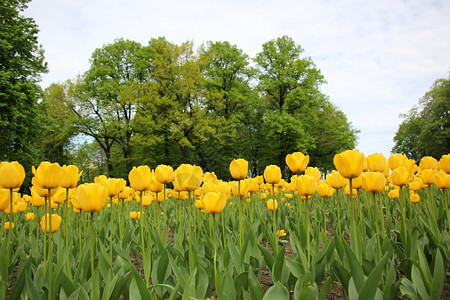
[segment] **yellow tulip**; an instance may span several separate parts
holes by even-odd
[[[397,153],[396,154],[392,154],[388,159],[388,165],[391,170],[393,170],[399,167],[404,167],[408,159],[406,155]]]
[[[420,202],[420,195],[415,193],[411,193],[410,196],[410,202],[412,203],[416,203]]]
[[[247,182],[249,187],[248,190],[248,191],[252,193],[257,191],[258,189],[258,182],[256,178],[250,178],[246,179]]]
[[[217,192],[218,190],[218,186],[212,182],[210,181],[206,181],[202,186],[201,191],[202,189],[202,194],[205,194],[209,192]]]
[[[209,214],[214,214],[222,212],[226,204],[227,199],[226,196],[220,193],[212,192],[206,193],[203,197],[202,201],[204,205],[204,211]]]
[[[57,187],[59,187],[62,180],[61,179],[63,176],[63,172],[61,166],[57,163],[51,163],[47,161],[43,161],[45,162],[41,162],[37,169],[32,165],[32,173],[33,173],[38,185],[43,189],[54,189]]]
[[[175,176],[174,180],[178,187],[182,191],[193,191],[198,188],[199,188],[202,182],[203,172],[201,168],[197,166],[188,164],[181,164],[175,172]]]
[[[362,173],[364,161],[364,154],[356,150],[347,150],[334,156],[333,162],[338,172],[345,178],[353,178],[357,177]]]
[[[108,188],[108,196],[111,197],[116,196],[123,190],[125,186],[125,181],[124,183],[123,179],[113,178],[108,178],[106,182],[106,184]]]
[[[387,160],[382,153],[373,153],[367,157],[368,169],[373,172],[384,172],[387,168],[388,170],[388,164]]]
[[[269,199],[266,203],[267,203],[267,208],[271,211],[277,210],[278,206],[278,201],[273,199]]]
[[[321,177],[321,173],[320,170],[316,167],[307,167],[305,171],[305,175],[309,175],[315,178],[318,183]]]
[[[280,237],[286,236],[286,233],[284,229],[280,229],[282,230],[277,230],[277,235]]]
[[[61,167],[62,173],[60,185],[60,186],[64,188],[75,188],[83,172],[83,171],[79,172],[79,170],[77,166],[73,165],[64,165]]]
[[[35,214],[33,213],[28,213],[25,215],[27,221],[28,220],[34,220],[35,218]]]
[[[399,167],[398,167],[393,170],[391,175],[392,181],[393,184],[399,186],[404,186],[408,185],[411,179],[410,174],[407,168],[403,166]]]
[[[233,159],[233,160],[230,164],[229,168],[231,175],[235,180],[239,180],[244,179],[247,177],[248,169],[248,163],[246,160],[242,159]]]
[[[138,167],[133,167],[133,168],[129,173],[128,177],[130,184],[130,185],[134,190],[139,191],[145,191],[149,190],[150,186],[151,174],[150,168],[147,166],[140,166]]]
[[[272,184],[276,184],[280,182],[282,177],[281,170],[278,166],[274,165],[269,165],[268,167],[267,165],[264,171],[264,178],[267,183]]]
[[[238,186],[239,186],[237,181],[234,181],[230,183],[231,185],[231,192],[234,196],[239,197],[239,196],[244,197],[246,196],[249,190],[249,186],[247,181],[244,180],[240,182],[240,193],[239,195]]]
[[[409,188],[414,191],[417,191],[421,189],[422,187],[422,183],[418,180],[416,180],[409,183]]]
[[[448,174],[445,172],[441,170],[442,171],[439,171],[436,177],[436,181],[435,182],[436,186],[440,189],[450,189],[450,174]]]
[[[15,161],[12,162],[0,162],[0,188],[8,189],[12,189],[19,188],[22,184],[25,177],[25,172],[23,166]]]
[[[362,174],[365,174],[363,173],[357,177],[353,178],[352,181],[352,188],[357,189],[363,188],[362,187]],[[349,184],[349,179],[346,180],[347,184]]]
[[[25,212],[27,208],[27,203],[23,201],[18,201],[16,204],[16,208],[17,212]]]
[[[51,200],[54,202],[59,204],[64,202],[66,198],[66,191],[62,188],[57,188],[56,190],[55,188],[55,192],[52,196]]]
[[[195,200],[194,204],[195,208],[199,209],[200,210],[204,209],[204,202],[203,204],[202,200]]]
[[[150,182],[150,191],[155,193],[159,193],[163,191],[164,187],[163,183],[158,180],[155,174],[156,173],[152,171],[151,173]]]
[[[317,190],[318,194],[322,197],[328,197],[329,193],[329,192],[331,188],[326,182],[320,181],[317,187]]]
[[[132,189],[129,187],[125,186],[123,190],[119,193],[119,198],[125,200],[129,198],[129,197],[132,193]]]
[[[210,182],[215,183],[217,179],[217,177],[214,172],[205,172],[203,176],[203,182],[205,183]]]
[[[395,189],[392,189],[388,194],[389,198],[394,199],[400,198],[399,197],[399,190]]]
[[[45,198],[41,196],[40,195],[37,191],[36,188],[37,190],[36,186],[32,186],[30,190],[31,192],[31,204],[36,207],[41,207],[45,205]],[[48,195],[48,191],[47,189],[47,193]],[[42,189],[41,191],[43,191]]]
[[[428,185],[432,184],[436,182],[437,172],[436,170],[430,169],[423,169],[420,175],[424,183]]]
[[[49,195],[52,196],[56,193],[57,189],[56,188],[50,189],[50,193],[49,194],[49,189],[43,188],[39,185],[36,177],[33,177],[32,179],[32,183],[31,192],[33,195],[33,192],[37,194],[41,197],[48,197]]]
[[[77,201],[81,210],[88,212],[96,212],[101,210],[105,205],[107,201],[108,197],[108,191],[104,184],[96,183],[87,183],[81,185],[77,187]]]
[[[346,185],[345,188],[345,193],[346,195],[350,195],[350,189],[349,185]],[[354,197],[358,194],[358,190],[353,188],[352,189],[352,196]]]
[[[315,193],[317,189],[317,185],[318,185],[317,181],[313,176],[309,175],[302,175],[297,178],[296,183],[297,190],[300,196],[309,196]]]
[[[427,169],[431,169],[436,170],[439,168],[439,164],[437,160],[433,157],[429,156],[424,156],[426,157],[422,157],[419,166],[422,170]]]
[[[40,222],[41,230],[44,232],[51,233],[49,232],[54,233],[58,231],[61,223],[62,218],[58,215],[56,214],[52,214],[51,216],[48,214],[47,214],[43,216]],[[51,229],[50,226],[50,217],[51,219]],[[47,222],[47,227],[46,225]]]
[[[166,184],[172,182],[174,174],[173,168],[171,166],[163,165],[158,165],[155,170],[155,174],[157,181],[158,181],[163,184]]]
[[[299,173],[303,172],[306,168],[308,164],[310,159],[309,155],[304,155],[303,153],[299,152],[295,152],[287,155],[285,160],[290,170],[294,173]]]
[[[346,183],[346,181],[344,177],[337,171],[333,170],[331,173],[326,175],[326,180],[328,184],[332,187],[336,189],[340,189],[344,187]]]
[[[439,162],[439,168],[448,174],[450,174],[450,154],[447,154],[442,156]]]
[[[129,213],[129,217],[132,219],[140,218],[140,212],[132,211],[130,212]]]
[[[142,206],[146,206],[144,207],[150,206],[151,202],[155,200],[154,196],[151,194],[144,194],[142,198]]]
[[[5,230],[9,230],[14,228],[14,223],[10,222],[5,222],[4,225]]]
[[[9,207],[10,201],[10,190],[6,189],[0,189],[0,211],[6,210],[5,209]]]
[[[362,175],[362,188],[368,192],[377,193],[383,192],[386,184],[386,180],[382,172],[367,172]]]

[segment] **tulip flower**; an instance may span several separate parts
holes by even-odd
[[[298,193],[302,196],[309,196],[315,193],[316,192],[318,183],[314,177],[310,175],[303,175],[298,177],[296,181],[296,185]]]
[[[361,174],[363,170],[364,158],[364,154],[356,150],[347,150],[334,156],[333,162],[337,170],[343,177],[351,179],[357,177]]]
[[[63,203],[66,199],[66,194],[64,189],[62,188],[57,188],[56,190],[55,188],[55,192],[52,196],[52,201],[59,204]]]
[[[331,173],[326,175],[326,180],[328,184],[332,187],[336,189],[340,189],[344,187],[346,185],[346,181],[344,177],[337,171],[333,170]]]
[[[369,170],[373,172],[384,172],[387,168],[388,170],[388,164],[387,160],[382,153],[373,153],[367,157],[367,161]]]
[[[391,175],[392,181],[393,184],[399,186],[404,186],[408,185],[411,179],[410,176],[410,174],[407,168],[402,166],[403,167],[398,167],[393,170]]]
[[[450,174],[450,154],[447,154],[442,156],[439,162],[439,168],[445,172],[445,173]]]
[[[231,175],[235,180],[239,180],[244,179],[247,177],[248,169],[248,163],[246,160],[242,159],[233,159],[233,160],[230,164],[229,168]]]
[[[105,184],[108,188],[108,196],[111,197],[117,196],[124,188],[125,186],[125,181],[124,183],[123,179],[113,178],[107,178]]]
[[[362,175],[362,188],[368,192],[377,193],[383,192],[386,184],[386,180],[384,176],[381,172],[367,172]]]
[[[286,233],[284,229],[280,229],[282,230],[277,230],[277,235],[280,237],[286,236]]]
[[[134,190],[139,191],[145,191],[149,190],[150,186],[151,174],[150,168],[147,166],[140,166],[138,167],[133,167],[133,168],[129,173],[128,177],[130,184],[130,185]]]
[[[150,187],[149,189],[151,192],[158,193],[162,192],[164,188],[164,184],[158,180],[154,172],[152,170],[150,180]]]
[[[450,174],[448,174],[445,172],[441,170],[437,174],[435,182],[436,186],[440,189],[450,189]]]
[[[410,202],[412,203],[416,203],[420,202],[420,195],[416,193],[411,193],[410,196]]]
[[[10,222],[5,222],[4,225],[5,230],[12,230],[14,227],[14,223]]]
[[[299,152],[295,152],[287,155],[285,161],[289,168],[293,173],[298,173],[296,174],[303,172],[306,168],[308,164],[310,159],[309,155],[304,155],[303,153]]]
[[[171,166],[163,165],[158,165],[155,170],[155,174],[157,181],[158,181],[163,184],[166,184],[172,182],[174,174],[173,168]]]
[[[418,180],[416,180],[411,182],[410,181],[409,186],[410,190],[417,191],[421,189],[422,187],[422,183]]]
[[[419,166],[422,170],[427,169],[431,169],[436,170],[439,168],[439,164],[437,160],[433,157],[429,156],[424,156],[426,157],[422,157]]]
[[[392,189],[388,194],[389,198],[394,199],[398,199],[399,197],[399,190],[396,189]]]
[[[258,182],[256,178],[249,178],[246,180],[248,184],[248,192],[253,193],[257,191],[258,189]]]
[[[61,223],[62,218],[58,215],[56,214],[52,214],[51,216],[48,214],[47,214],[43,216],[40,222],[41,230],[44,232],[50,233],[54,233],[58,231]],[[44,223],[48,222],[47,223],[47,224]],[[50,219],[51,217],[51,221]]]
[[[97,212],[101,210],[105,205],[107,201],[108,197],[108,189],[103,184],[97,183],[87,183],[81,185],[77,187],[77,201],[81,210],[88,212]]]
[[[278,206],[278,201],[273,199],[270,199],[266,202],[268,210],[273,211],[277,210]]]
[[[231,182],[231,192],[234,196],[238,197],[242,197],[241,198],[246,196],[249,190],[249,186],[248,182],[244,180],[240,182],[240,189],[239,191],[239,186],[237,181]]]
[[[315,179],[318,183],[321,177],[321,173],[320,170],[316,167],[308,167],[305,171],[305,175],[309,175],[315,178]]]
[[[406,155],[397,153],[396,154],[392,154],[388,159],[388,165],[391,170],[393,170],[399,167],[404,167],[408,159]]]
[[[37,169],[33,165],[32,172],[34,175],[39,186],[44,189],[53,189],[60,186],[61,180],[63,176],[63,172],[61,166],[57,163],[51,163],[47,161],[43,161],[45,162],[41,162]]]
[[[176,181],[179,187],[183,191],[189,191],[187,192],[193,191],[198,188],[199,188],[202,182],[203,172],[201,168],[197,166],[188,164],[181,164],[175,172],[175,176],[174,181]]]
[[[23,166],[15,161],[12,162],[0,162],[0,188],[8,189],[12,189],[19,188],[22,184],[25,177],[25,172]]]
[[[278,183],[281,181],[282,173],[281,175],[281,170],[278,166],[274,165],[269,165],[268,167],[267,165],[264,171],[264,178],[266,182],[273,185]]]
[[[139,219],[141,214],[140,212],[132,211],[130,213],[129,211],[129,216],[131,219],[135,219],[137,218]]]
[[[203,195],[209,192],[217,192],[218,190],[218,186],[212,182],[210,181],[208,181],[204,183],[201,188],[202,192]]]
[[[75,188],[83,172],[83,171],[79,172],[79,170],[77,166],[73,165],[64,165],[61,167],[62,173],[60,184],[60,186],[64,188]]]
[[[25,215],[27,221],[28,220],[34,220],[35,218],[35,214],[33,213],[28,213]]]
[[[0,189],[0,211],[2,211],[6,209],[10,204],[10,198],[9,200],[10,195],[10,191],[7,189]]]
[[[320,181],[317,187],[317,190],[318,194],[322,197],[328,197],[331,187],[325,182],[322,181],[321,183]]]
[[[433,169],[423,169],[420,175],[424,183],[428,185],[435,183],[437,175],[437,171]]]
[[[217,177],[214,172],[205,172],[203,176],[203,182],[205,183],[210,182],[215,183],[217,179]]]
[[[213,192],[209,192],[203,196],[202,202],[204,205],[204,211],[209,214],[214,214],[222,212],[225,207],[226,203],[227,200],[225,195],[219,193]]]
[[[104,175],[98,175],[100,176],[96,176],[94,179],[94,183],[99,183],[107,185],[108,177]]]

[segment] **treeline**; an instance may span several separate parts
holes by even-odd
[[[217,174],[219,178],[229,179],[229,162],[234,158],[241,157],[249,161],[251,175],[261,174],[266,165],[276,164],[286,171],[285,156],[298,150],[311,156],[311,165],[327,170],[333,168],[332,159],[335,154],[355,146],[357,132],[348,121],[344,113],[334,106],[320,90],[320,85],[325,82],[321,73],[309,57],[302,57],[303,49],[289,37],[284,36],[262,44],[262,50],[252,60],[238,47],[227,42],[209,42],[196,49],[190,41],[177,45],[162,37],[151,39],[146,47],[135,41],[119,39],[94,51],[90,61],[90,68],[82,76],[62,83],[55,83],[45,90],[43,101],[39,104],[45,131],[39,145],[45,159],[62,163],[75,163],[91,172],[90,177],[102,172],[112,177],[124,177],[134,165],[147,165],[168,164],[176,166],[182,163],[192,163]],[[85,142],[73,147],[73,137]]]

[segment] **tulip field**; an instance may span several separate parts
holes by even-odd
[[[219,180],[213,172],[205,172],[198,166],[183,164],[175,168],[161,164],[153,170],[146,166],[133,167],[126,180],[100,176],[92,183],[78,184],[83,171],[74,166],[61,166],[56,163],[44,162],[28,171],[17,162],[1,162],[0,167],[0,299],[337,299],[448,299],[450,263],[449,205],[450,195],[450,154],[437,160],[427,156],[417,163],[401,154],[394,154],[387,158],[377,153],[367,156],[355,150],[348,150],[334,156],[335,169],[326,175],[309,163],[309,156],[297,152],[286,156],[287,170],[282,170],[276,165],[268,165],[263,174],[249,178],[247,161],[238,158],[230,163],[231,182]],[[18,193],[26,173],[32,174],[32,186],[28,194]]]

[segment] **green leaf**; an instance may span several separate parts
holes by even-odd
[[[39,293],[30,277],[30,275],[29,274],[26,278],[26,289],[31,300],[32,299],[37,299],[35,300],[43,299],[42,295],[40,294]]]
[[[376,265],[367,278],[359,292],[359,297],[357,298],[361,300],[366,299],[373,299],[377,290],[378,285],[381,278],[382,273],[387,262],[392,254],[388,251]]]
[[[263,255],[265,261],[269,269],[272,269],[274,262],[274,258],[272,254],[263,246],[259,244],[258,243],[258,247]]]
[[[284,250],[285,250],[285,246],[284,246],[279,250],[278,255],[274,263],[272,270],[271,275],[273,282],[281,281],[282,280],[282,276],[283,268],[285,267],[284,260],[285,255]]]
[[[135,279],[133,278],[130,285],[129,290],[129,298],[131,299],[140,300],[144,299],[141,296],[138,286]]]
[[[249,270],[248,275],[248,285],[251,296],[251,300],[252,299],[258,300],[263,298],[264,294],[264,290],[262,289],[260,281],[259,281],[255,275],[252,270]]]
[[[445,280],[445,266],[442,255],[441,254],[439,250],[438,249],[435,258],[435,260],[433,276],[431,284],[431,290],[430,295],[431,299],[440,299],[442,293]]]
[[[285,259],[286,265],[289,269],[292,274],[297,278],[299,278],[304,275],[305,271],[305,270],[302,264],[301,265],[298,261],[294,260],[291,258],[286,257]]]
[[[265,300],[271,300],[276,299],[278,300],[289,299],[289,292],[285,286],[279,282],[276,282],[273,286],[269,288],[262,299]]]
[[[412,281],[413,285],[418,292],[421,298],[424,299],[429,299],[429,296],[426,289],[425,285],[421,276],[421,273],[417,266],[414,264],[412,267]]]
[[[360,264],[353,251],[348,245],[345,241],[341,242],[343,243],[347,256],[349,264],[351,274],[357,291],[359,292],[361,289],[364,283],[364,275],[361,264]]]
[[[431,285],[432,277],[428,262],[423,251],[423,249],[419,248],[418,251],[420,271],[421,271],[421,276],[424,282],[425,286],[429,291],[431,287]]]
[[[236,299],[236,292],[233,280],[231,276],[227,273],[226,272],[222,280],[222,289],[223,290],[219,291],[220,299],[227,299],[232,300]]]
[[[351,276],[350,272],[337,260],[336,259],[333,263],[333,267],[335,271],[345,290],[347,290],[349,285],[349,283]]]

